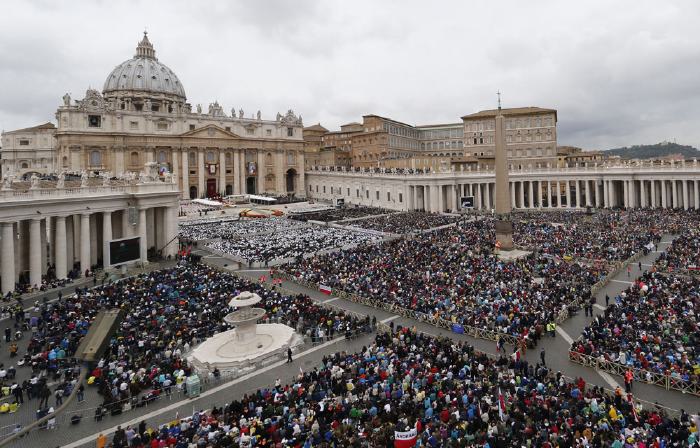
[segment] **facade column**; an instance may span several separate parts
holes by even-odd
[[[50,218],[49,217],[40,220],[40,236],[41,272],[40,270],[42,276],[46,274],[48,269],[48,264],[47,262],[49,258],[48,249],[48,235],[50,228]]]
[[[651,208],[655,208],[657,207],[656,188],[656,182],[654,179],[650,180],[650,200]]]
[[[537,184],[537,195],[536,193],[537,200],[536,204],[538,208],[542,208],[543,207],[542,196],[542,181],[538,179]]]
[[[190,199],[189,190],[189,165],[188,167],[189,159],[189,154],[187,150],[183,148],[182,153],[182,199]]]
[[[509,182],[511,197],[511,208],[514,209],[517,207],[516,200],[516,182],[512,181],[510,182]]]
[[[673,208],[678,208],[680,204],[679,203],[679,198],[677,184],[677,182],[674,178],[672,181],[671,179],[672,191],[672,204]]]
[[[519,184],[519,206],[520,208],[524,208],[526,207],[525,203],[524,186],[525,188],[524,181],[520,181]]]
[[[206,197],[205,175],[204,170],[205,172],[205,156],[203,148],[198,148],[198,162],[197,166],[198,180],[198,188],[197,195],[199,198]]]
[[[90,260],[91,252],[90,244],[91,240],[90,235],[90,214],[82,214],[80,217],[80,265],[81,271],[80,275],[83,276],[86,270],[91,268]]]
[[[140,258],[143,263],[147,263],[147,248],[148,244],[147,233],[147,221],[146,208],[139,208],[138,231],[138,235],[140,238]]]
[[[164,234],[164,243],[162,251],[163,257],[167,258],[176,256],[178,248],[177,235],[178,230],[177,228],[178,224],[177,217],[177,205],[172,205],[167,207],[163,208]]]
[[[576,205],[574,205],[578,208],[581,208],[581,203],[582,203],[581,199],[581,195],[580,180],[576,179],[578,180],[575,180],[575,193]]]
[[[305,169],[305,155],[304,151],[299,151],[296,158],[297,162],[296,166],[298,167],[298,184],[296,187],[296,192],[297,196],[306,197]]]
[[[443,213],[445,210],[444,204],[446,203],[445,199],[444,185],[439,185],[436,189],[437,190],[438,200],[438,212]]]
[[[2,257],[0,261],[1,265],[0,278],[2,285],[2,294],[4,295],[14,290],[15,288],[15,238],[14,223],[10,222],[4,222],[0,224],[1,230],[1,241]]]
[[[179,165],[179,156],[180,152],[179,149],[171,149],[171,158],[172,162],[171,167],[172,165],[171,173],[173,181],[177,184],[179,184],[181,179]]]
[[[71,272],[75,264],[74,241],[74,220],[72,216],[65,217],[66,252],[67,271]]]
[[[552,186],[552,182],[551,181],[547,181],[547,202],[548,208],[552,208],[553,206],[551,186]]]
[[[700,210],[700,195],[699,197],[700,189],[700,185],[698,180],[694,180],[694,206],[696,210]]]
[[[240,149],[235,149],[233,152],[233,156],[232,161],[233,165],[232,169],[233,181],[233,195],[241,195],[240,185],[241,186],[240,178],[241,174],[240,167]]]
[[[219,152],[219,191],[222,196],[226,195],[226,160],[225,153],[222,149]]]
[[[610,197],[610,191],[609,181],[607,180],[603,180],[603,191],[604,207],[607,208],[611,208]]]
[[[642,179],[639,180],[640,190],[640,194],[639,199],[640,197],[639,206],[642,208],[646,208],[647,202],[645,181]]]
[[[477,183],[476,184],[472,184],[472,190],[474,194],[475,209],[479,210],[482,208],[481,199],[482,195],[481,194],[480,185],[481,184]]]
[[[103,266],[106,270],[110,265],[109,254],[109,242],[113,239],[112,230],[112,211],[107,211],[103,212],[102,219],[102,233],[103,251],[102,249]]]
[[[91,266],[97,264],[99,256],[98,251],[99,246],[98,223],[98,214],[91,215],[90,235],[91,241],[90,246],[91,252]]]
[[[555,198],[556,196],[556,207],[560,208],[563,207],[561,195],[561,185],[560,181],[556,181]]]
[[[240,190],[241,194],[247,194],[246,185],[247,172],[246,161],[246,150],[242,148],[239,152],[240,163],[239,164],[239,176]]]
[[[689,196],[688,183],[686,179],[684,179],[680,182],[682,182],[683,203],[683,207],[686,211],[689,207]]]
[[[591,181],[587,179],[583,182],[585,183],[584,188],[585,188],[586,204],[587,207],[592,207],[593,204],[591,194]]]
[[[566,206],[567,208],[571,208],[571,203],[570,184],[568,180],[564,181],[565,192],[566,202]]]
[[[489,211],[493,208],[492,204],[490,184],[488,182],[484,184],[485,190],[485,192],[486,206]]]
[[[276,194],[283,196],[287,194],[286,184],[285,179],[285,153],[282,149],[274,153],[274,160],[275,186]]]
[[[257,152],[257,187],[256,194],[263,194],[266,190],[265,181],[265,177],[267,173],[267,167],[265,163],[265,159],[263,151],[258,149]]]
[[[528,184],[528,190],[529,204],[529,208],[534,209],[535,207],[535,201],[534,194],[533,181],[529,181]]]
[[[67,243],[66,222],[66,218],[62,216],[57,216],[55,219],[54,248],[55,246],[55,274],[57,279],[63,279],[67,277]]]
[[[29,237],[29,261],[30,279],[29,281],[31,286],[40,286],[42,282],[42,276],[41,237],[41,219],[34,218],[30,220]]]
[[[661,205],[663,209],[667,208],[667,193],[666,180],[662,179],[661,181],[660,179],[661,185]]]
[[[626,209],[630,206],[629,203],[629,181],[624,180],[626,181],[623,181],[623,205]]]

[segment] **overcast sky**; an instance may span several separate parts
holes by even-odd
[[[243,108],[247,115],[260,109],[265,119],[291,108],[303,116],[305,126],[319,122],[331,130],[371,112],[412,124],[458,122],[461,115],[496,106],[496,91],[502,91],[504,107],[537,106],[558,109],[559,143],[595,149],[668,140],[700,147],[700,31],[700,1],[497,1],[330,1],[174,1],[3,1],[0,25],[0,129],[10,130],[52,120],[64,92],[79,100],[89,86],[101,90],[105,79],[116,65],[132,57],[145,27],[160,59],[179,76],[191,105],[219,100],[226,110]]]

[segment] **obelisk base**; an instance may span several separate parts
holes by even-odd
[[[513,225],[511,221],[503,220],[495,220],[495,226],[496,240],[499,244],[499,249],[502,251],[508,251],[513,250],[514,246],[513,241]]]

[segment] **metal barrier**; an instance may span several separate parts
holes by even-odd
[[[700,396],[700,384],[684,381],[679,378],[675,378],[668,374],[662,374],[643,369],[628,366],[612,361],[603,359],[580,353],[574,350],[569,350],[569,360],[575,363],[616,375],[624,377],[625,373],[628,369],[632,371],[634,381],[659,386],[669,390],[677,390],[691,395]]]

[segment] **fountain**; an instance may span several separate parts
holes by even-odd
[[[195,348],[187,359],[199,374],[206,374],[218,369],[222,374],[241,375],[284,358],[289,347],[293,348],[303,343],[302,337],[295,332],[291,327],[281,324],[256,324],[266,313],[265,309],[253,307],[263,299],[259,295],[249,292],[243,292],[229,301],[229,306],[236,310],[224,316],[223,320],[235,328],[214,335]]]

